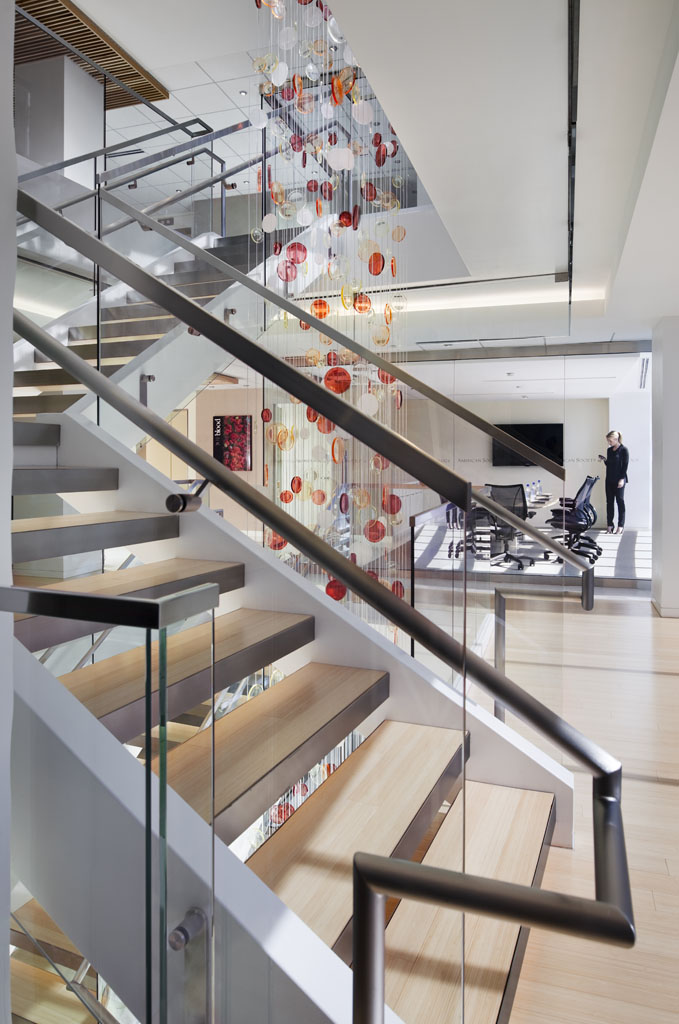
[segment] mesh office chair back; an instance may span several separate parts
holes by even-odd
[[[522,519],[528,519],[528,509],[524,485],[521,483],[517,484],[505,485],[490,485],[490,495],[491,499],[508,511]]]

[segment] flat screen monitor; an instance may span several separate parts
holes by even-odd
[[[563,423],[531,423],[529,424],[496,424],[499,428],[561,465],[563,465]],[[492,466],[531,466],[536,464],[493,439],[492,444]]]

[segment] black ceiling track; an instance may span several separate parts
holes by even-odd
[[[569,329],[570,335],[572,300],[573,276],[573,256],[575,192],[576,139],[577,117],[580,16],[580,0],[568,0],[568,167],[568,283]]]

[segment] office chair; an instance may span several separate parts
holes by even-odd
[[[529,511],[525,491],[524,484],[520,483],[508,485],[488,485],[490,499],[520,519],[526,520],[535,515],[534,511]],[[522,535],[521,530],[495,516],[491,516],[493,537],[503,543],[503,551],[491,557],[491,564],[508,563],[515,562],[520,570],[523,570],[526,559],[531,566],[535,564],[535,560],[530,556],[520,557],[509,552],[509,544]]]
[[[560,498],[560,510],[555,512],[546,525],[565,531],[555,537],[555,539],[562,540],[569,549],[582,554],[593,564],[602,552],[602,548],[590,537],[584,534],[596,524],[597,512],[591,502],[592,489],[600,477],[588,475],[576,494],[574,498]]]

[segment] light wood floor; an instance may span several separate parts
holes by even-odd
[[[531,933],[511,1019],[512,1024],[677,1024],[679,1020],[679,621],[657,617],[647,597],[598,598],[593,613],[581,613],[575,604],[567,615],[557,615],[551,607],[509,606],[507,674],[563,714],[566,719],[623,761],[623,811],[638,936],[636,948],[624,950],[535,930]],[[550,850],[544,881],[545,888],[586,896],[593,895],[591,812],[591,778],[579,770],[575,773],[575,848]],[[564,668],[558,668],[564,651]]]

